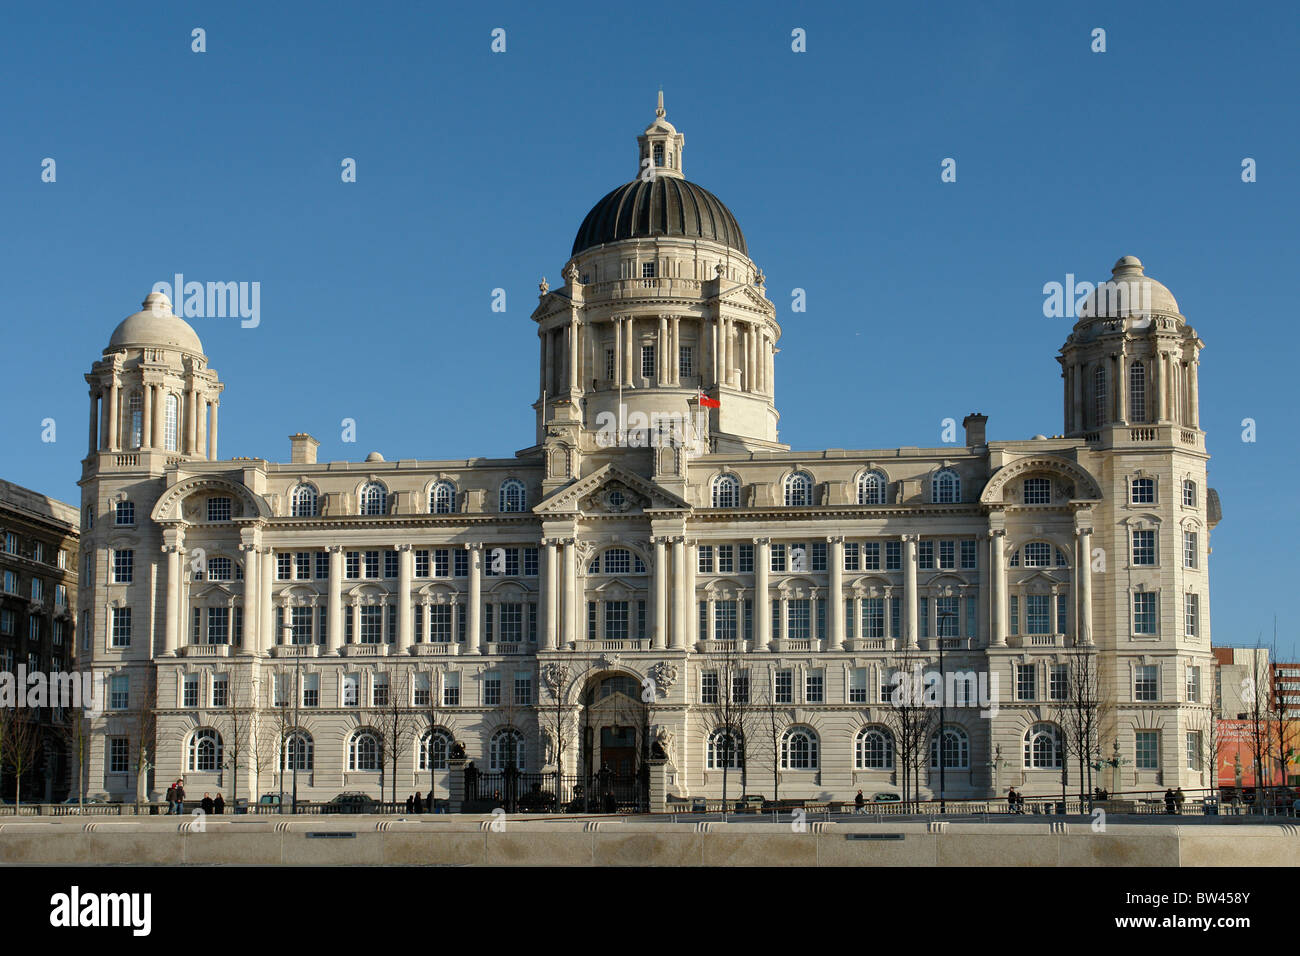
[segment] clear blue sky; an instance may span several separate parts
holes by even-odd
[[[220,419],[221,454],[288,458],[288,433],[305,429],[322,440],[321,458],[505,456],[531,443],[538,355],[530,313],[543,274],[556,286],[576,229],[591,204],[634,174],[636,134],[652,119],[656,89],[664,87],[669,117],[687,137],[687,176],[718,194],[737,214],[785,328],[776,372],[782,439],[801,449],[939,445],[940,420],[982,410],[995,440],[1062,430],[1058,351],[1071,321],[1042,317],[1042,285],[1068,274],[1102,280],[1118,256],[1135,253],[1173,292],[1204,340],[1200,410],[1226,518],[1214,533],[1212,612],[1215,643],[1251,643],[1280,616],[1280,651],[1294,656],[1297,517],[1295,287],[1300,251],[1300,144],[1297,127],[1300,14],[1293,4],[1126,3],[716,4],[444,4],[62,3],[8,4],[0,24],[0,239],[5,309],[0,475],[75,503],[88,412],[83,373],[157,280],[260,281],[262,325],[244,330],[232,319],[193,320],[225,388]],[[790,314],[792,288],[807,289],[808,312]],[[342,418],[357,419],[358,444],[341,443]],[[357,159],[358,182],[340,183],[342,158]],[[957,183],[939,182],[944,157],[957,159]],[[1258,161],[1258,183],[1241,182],[1242,158]],[[206,29],[207,53],[190,52],[192,28]],[[57,183],[40,182],[43,158],[57,160]],[[494,27],[507,29],[505,54],[489,51]],[[1241,442],[1242,418],[1257,420],[1258,441]],[[57,442],[40,442],[43,418],[57,420]],[[1106,29],[1107,53],[1090,52],[1094,27]],[[791,52],[793,28],[807,30],[807,53]],[[507,289],[507,312],[489,310],[495,287]],[[843,394],[858,396],[858,413],[844,413]]]

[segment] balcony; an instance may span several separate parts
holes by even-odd
[[[792,638],[777,639],[778,653],[820,650],[820,641],[809,638],[800,639]]]
[[[845,641],[845,648],[850,651],[855,652],[878,651],[892,651],[895,647],[895,638],[852,638]]]
[[[632,639],[605,639],[589,640],[585,639],[574,642],[576,650],[582,652],[623,651],[633,651],[646,650],[650,648],[650,641],[646,639]]]
[[[350,657],[382,657],[388,654],[388,644],[343,644],[341,656]]]
[[[270,655],[277,658],[296,657],[315,657],[319,655],[318,644],[303,644],[301,645],[276,645],[269,648]]]
[[[230,644],[191,644],[178,647],[177,651],[178,655],[190,658],[224,658],[230,656]]]
[[[454,656],[458,654],[458,644],[451,642],[432,642],[430,643],[419,643],[412,645],[412,653],[416,656]]]
[[[1067,647],[1066,635],[1062,634],[1033,634],[1031,635],[1008,635],[1007,640],[1007,646],[1018,647]]]
[[[484,653],[490,655],[509,656],[513,656],[525,654],[529,645],[521,642],[497,642],[484,645]]]

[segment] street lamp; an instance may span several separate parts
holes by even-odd
[[[944,665],[944,647],[947,629],[946,622],[955,621],[956,616],[955,612],[946,610],[938,612],[938,635],[940,694],[940,720],[938,744],[937,750],[940,774],[940,813],[946,813],[946,757],[944,751],[946,688]]]

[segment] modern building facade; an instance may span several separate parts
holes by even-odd
[[[837,800],[903,786],[902,764],[915,753],[920,793],[945,795],[989,797],[1013,784],[1029,794],[1079,790],[1066,713],[1078,673],[1095,675],[1095,751],[1120,754],[1124,788],[1202,787],[1210,774],[1190,753],[1210,720],[1209,519],[1205,439],[1197,414],[1200,341],[1169,292],[1131,256],[1117,262],[1113,278],[1139,292],[1140,309],[1093,299],[1059,352],[1065,413],[1061,436],[989,441],[983,415],[967,417],[964,444],[863,450],[795,450],[779,438],[775,370],[782,327],[737,220],[717,196],[684,178],[684,138],[666,119],[662,103],[638,141],[637,177],[601,198],[582,222],[556,289],[542,282],[535,312],[539,357],[534,444],[502,459],[318,462],[313,437],[294,434],[288,462],[218,456],[217,414],[222,386],[195,333],[157,292],[119,326],[90,373],[90,441],[83,474],[84,547],[95,571],[83,593],[95,667],[121,690],[96,732],[92,787],[129,799],[143,766],[158,790],[183,775],[190,793],[219,789],[249,797],[280,788],[296,766],[300,795],[320,801],[342,791],[447,790],[447,754],[458,741],[477,766],[634,774],[650,748],[665,757],[670,791],[685,796],[747,793]],[[964,673],[974,689],[945,699],[944,722],[909,743],[899,725],[895,672],[939,665]]]
[[[73,616],[78,604],[78,544],[80,520],[77,508],[7,481],[0,480],[0,671],[14,676],[14,691],[27,686],[26,675],[68,673],[77,670],[77,624]],[[75,768],[64,711],[49,696],[45,706],[17,707],[14,701],[5,701],[15,719],[30,719],[37,725],[22,786],[24,800],[49,800],[67,795]],[[0,767],[0,798],[14,800],[12,759]],[[0,729],[0,746],[8,744],[6,729]]]

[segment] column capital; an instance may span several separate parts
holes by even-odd
[[[771,544],[771,537],[754,537],[752,540],[755,545],[765,546]]]
[[[397,544],[393,545],[393,550],[399,552],[407,552],[413,550],[413,545],[409,543]]]
[[[1093,533],[1093,528],[1090,526],[1074,527],[1074,535],[1077,537],[1091,536]]]
[[[1006,528],[994,528],[986,530],[986,537],[990,539],[990,540],[996,537],[1004,537],[1007,533]]]
[[[478,541],[480,542],[464,542],[463,547],[467,550],[471,551],[480,550],[484,548],[484,542]]]
[[[826,535],[826,541],[831,544],[843,544],[845,540],[845,535]]]
[[[238,546],[238,550],[242,552],[255,552],[260,550],[261,545],[257,542],[241,542]]]
[[[916,533],[906,533],[900,535],[900,540],[906,543],[914,543],[919,541],[920,535]]]
[[[343,553],[345,549],[344,545],[333,544],[326,546],[325,550],[332,554],[339,553]]]

